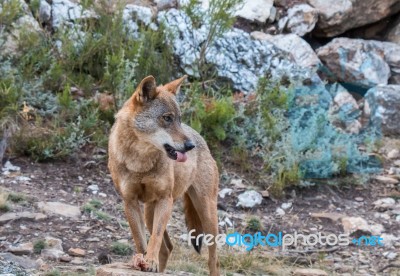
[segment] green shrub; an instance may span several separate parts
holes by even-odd
[[[131,246],[125,243],[115,242],[113,242],[111,246],[111,252],[112,252],[117,255],[126,256],[132,254],[133,250],[132,250]]]
[[[227,137],[227,131],[235,115],[235,111],[231,97],[218,96],[211,88],[209,91],[204,91],[199,82],[194,82],[188,90],[186,90],[182,106],[183,117],[189,125],[202,134],[212,147],[212,145],[218,146],[220,141],[224,141]]]
[[[5,26],[6,28],[8,27],[20,17],[22,16],[23,12],[21,5],[19,1],[9,0],[3,0],[0,4],[0,26]]]
[[[246,228],[248,231],[255,232],[259,232],[263,230],[263,226],[261,220],[259,218],[255,217],[251,217],[247,220],[246,224]]]
[[[46,247],[46,241],[44,240],[36,240],[38,241],[34,242],[33,249],[34,247],[34,253],[36,254],[40,254],[42,250]]]

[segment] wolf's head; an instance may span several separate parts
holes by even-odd
[[[173,81],[165,85],[157,86],[153,76],[148,76],[142,80],[130,99],[125,104],[129,109],[133,111],[133,116],[128,120],[132,120],[132,127],[134,127],[135,132],[140,140],[146,142],[150,143],[166,153],[168,157],[179,162],[185,162],[187,158],[186,152],[194,148],[194,144],[183,130],[181,123],[181,113],[175,96],[179,91],[181,85],[187,76],[181,78]]]

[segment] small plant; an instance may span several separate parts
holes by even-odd
[[[8,200],[15,203],[18,203],[23,201],[26,200],[25,196],[23,194],[15,193],[10,193],[8,197]]]
[[[52,271],[46,273],[45,275],[48,276],[61,276],[61,272],[57,269],[53,269]]]
[[[246,224],[246,228],[248,231],[255,232],[259,232],[263,230],[263,226],[262,223],[259,218],[255,217],[250,217],[247,222]]]
[[[86,203],[82,208],[83,212],[87,213],[91,213],[97,209],[92,205],[90,203]]]
[[[254,256],[250,251],[249,253],[243,254],[234,254],[224,255],[220,256],[220,264],[223,269],[231,271],[238,273],[246,273],[251,270],[251,269],[253,265],[256,260],[256,256]]]
[[[103,203],[99,200],[95,199],[91,199],[89,202],[89,204],[93,206],[94,208],[98,209],[102,207]]]
[[[96,210],[93,212],[96,217],[101,220],[108,221],[112,220],[111,219],[111,216],[108,214],[104,212],[97,210]]]
[[[2,189],[0,189],[0,211],[3,212],[8,212],[10,210],[10,206],[9,206],[7,201],[9,196],[9,193]]]
[[[205,10],[200,7],[199,1],[195,0],[191,0],[182,8],[190,18],[194,28],[198,28],[204,24],[207,26],[207,36],[204,42],[201,44],[200,49],[196,58],[196,64],[195,73],[199,75],[201,81],[207,81],[213,74],[213,70],[206,62],[206,55],[210,47],[214,42],[216,38],[220,37],[221,35],[232,27],[235,20],[234,12],[239,8],[243,0],[213,0],[209,1],[209,7]]]
[[[34,253],[36,254],[40,254],[42,250],[46,247],[46,243],[45,240],[38,240],[34,243],[33,247],[34,249]]]
[[[22,15],[22,9],[21,5],[19,1],[5,0],[0,4],[1,9],[0,10],[0,26],[4,26],[8,27],[9,26]]]
[[[125,221],[120,221],[119,223],[121,227],[126,228],[130,227],[129,226],[129,224]]]
[[[111,252],[112,252],[117,255],[126,256],[132,254],[133,251],[131,247],[127,244],[126,243],[114,242],[111,246]]]

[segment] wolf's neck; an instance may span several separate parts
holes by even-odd
[[[118,145],[122,154],[119,159],[124,163],[128,170],[132,171],[137,173],[146,172],[154,168],[159,160],[161,156],[161,151],[152,145],[143,141],[140,141],[138,137],[132,129],[122,124],[117,127],[121,127],[125,133],[125,135],[121,135],[117,138],[119,138]]]

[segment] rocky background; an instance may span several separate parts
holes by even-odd
[[[170,34],[160,47],[170,47],[173,58],[169,67],[189,75],[191,80],[200,80],[202,87],[207,86],[210,79],[231,87],[236,107],[246,106],[256,94],[261,76],[278,83],[281,89],[293,92],[294,104],[284,114],[286,120],[280,129],[291,135],[281,137],[274,148],[292,145],[294,151],[266,152],[273,157],[293,155],[305,174],[299,185],[285,187],[282,198],[275,196],[268,185],[259,185],[259,179],[230,159],[222,166],[219,209],[220,231],[253,231],[317,233],[349,233],[356,237],[362,234],[383,236],[385,243],[384,247],[300,247],[286,251],[258,248],[249,253],[242,248],[220,250],[223,273],[229,275],[398,275],[400,239],[400,124],[400,0],[251,0],[240,3],[235,10],[234,25],[210,42],[208,37],[214,22],[206,16],[198,23],[185,7],[190,1],[156,1],[124,1],[122,22],[129,36],[140,39],[143,26],[155,32],[165,32]],[[120,199],[113,189],[110,177],[107,171],[105,146],[97,146],[88,153],[83,142],[77,146],[79,156],[69,161],[54,161],[42,164],[7,150],[12,139],[13,128],[2,126],[0,152],[3,161],[0,200],[2,208],[0,215],[0,275],[59,275],[117,273],[113,268],[99,266],[110,262],[127,261],[133,252],[129,232],[123,218]],[[0,13],[5,11],[7,3],[19,3],[23,11],[14,22],[6,22],[5,17],[0,17],[0,60],[25,60],[20,44],[26,30],[51,37],[57,50],[67,43],[56,35],[64,30],[74,50],[84,48],[83,42],[88,35],[82,22],[96,21],[99,17],[95,10],[88,8],[90,1],[55,0],[7,1],[0,2]],[[206,275],[206,254],[197,257],[185,243],[186,231],[179,202],[169,227],[177,245],[168,273],[174,275]],[[49,107],[24,100],[22,115],[38,117],[54,111]],[[118,101],[117,96],[101,92],[91,96],[104,109]],[[331,151],[334,147],[347,149],[345,176]],[[74,100],[87,96],[80,85],[72,85],[67,92]],[[207,15],[214,2],[203,0],[193,14]],[[238,129],[226,130],[226,136],[240,134],[240,121],[234,121]],[[214,69],[212,78],[200,69],[200,63]],[[108,1],[109,15],[114,12],[118,3]],[[33,130],[46,133],[46,125]],[[49,96],[45,103],[58,101]],[[263,151],[257,146],[252,152]],[[267,175],[265,183],[273,181]],[[317,125],[322,116],[325,122]],[[319,158],[311,157],[317,151]],[[272,168],[279,172],[280,165]]]

